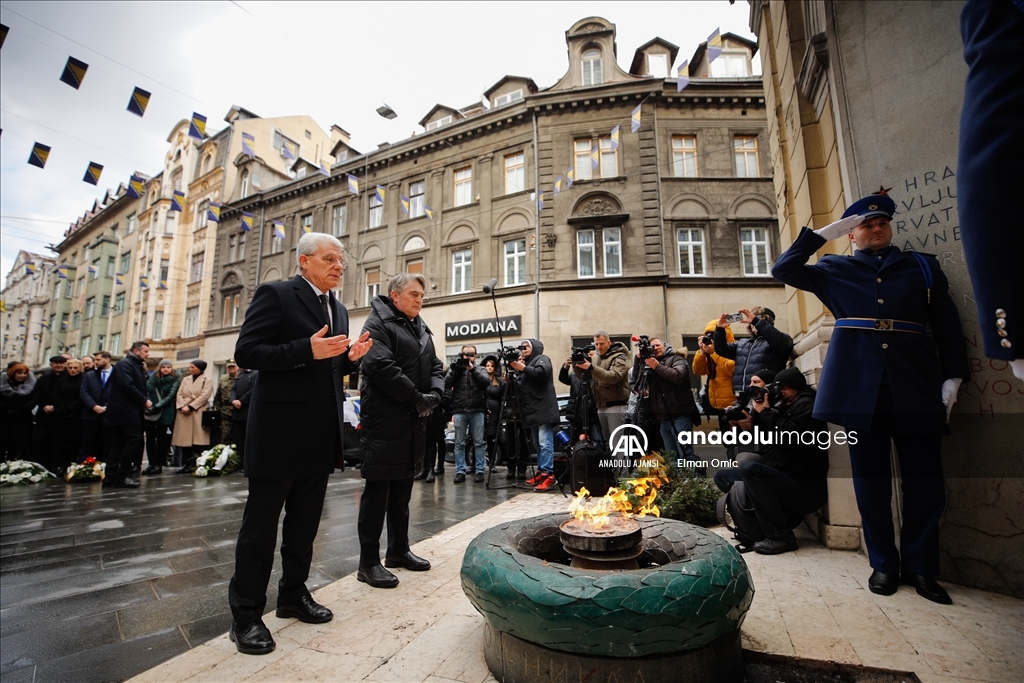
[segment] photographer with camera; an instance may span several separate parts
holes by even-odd
[[[736,364],[732,377],[733,390],[737,394],[747,386],[752,375],[760,370],[767,369],[778,372],[785,368],[793,351],[792,337],[774,327],[775,315],[771,309],[756,307],[752,310],[741,309],[738,314],[722,314],[714,331],[714,347],[719,355],[734,360]],[[725,330],[733,321],[745,324],[751,336],[734,343],[728,343]]]
[[[702,411],[706,417],[717,415],[720,429],[724,431],[727,427],[727,422],[722,415],[722,411],[733,405],[736,400],[732,385],[732,378],[736,365],[735,361],[720,355],[715,351],[714,334],[718,322],[716,318],[708,323],[702,336],[698,338],[698,349],[692,361],[692,370],[696,375],[708,377],[700,393]],[[724,329],[727,345],[735,341],[731,328],[727,327]]]
[[[572,359],[575,374],[583,379],[584,373],[590,377],[592,394],[597,410],[603,442],[611,448],[609,441],[613,432],[624,423],[624,410],[630,395],[628,380],[628,348],[621,342],[611,342],[608,332],[601,330],[594,333],[594,342],[592,346],[573,349]]]
[[[735,468],[719,470],[714,477],[715,485],[727,494],[736,482],[742,481],[760,527],[762,538],[754,543],[753,548],[756,553],[772,555],[797,550],[798,544],[792,529],[799,525],[805,515],[819,508],[826,500],[828,460],[827,450],[820,448],[816,440],[806,445],[800,437],[803,433],[827,431],[827,424],[812,417],[815,395],[799,369],[790,367],[776,374],[774,382],[766,387],[751,387],[752,424],[763,432],[773,434],[772,444],[764,448],[760,462],[748,461]],[[797,432],[796,438],[786,438],[782,432]]]
[[[678,438],[679,433],[693,431],[693,414],[698,412],[690,386],[689,371],[686,349],[677,352],[670,346],[665,345],[659,338],[652,337],[645,343],[646,337],[640,337],[633,365],[633,377],[640,377],[645,366],[649,369],[647,383],[648,414],[660,423],[660,432],[666,449],[672,448],[680,458],[696,459],[692,445],[680,445]]]
[[[454,483],[459,484],[466,481],[466,443],[468,430],[473,441],[474,453],[475,483],[483,483],[486,460],[485,425],[485,414],[487,403],[485,392],[491,380],[484,369],[475,365],[476,349],[474,345],[464,345],[458,357],[451,365],[445,377],[445,391],[450,392],[455,434],[454,452],[456,471]]]
[[[543,352],[544,346],[538,339],[527,339],[520,344],[520,359],[510,362],[509,366],[515,373],[511,379],[519,384],[520,408],[524,426],[531,431],[537,450],[537,474],[526,482],[539,491],[546,491],[556,483],[554,472],[554,428],[559,422],[559,411],[553,383],[553,370],[551,361]],[[509,462],[510,473],[514,464]]]
[[[761,396],[761,390],[766,388],[773,383],[776,377],[776,373],[770,370],[762,370],[753,375],[747,388],[741,392],[736,402],[722,412],[722,416],[730,427],[737,427],[750,432],[753,428],[752,418],[753,411],[753,395]]]

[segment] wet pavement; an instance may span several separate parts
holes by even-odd
[[[239,473],[223,478],[200,479],[174,475],[166,468],[163,475],[143,478],[140,490],[104,489],[98,484],[67,484],[61,481],[3,489],[0,495],[0,683],[122,681],[224,633],[231,624],[226,588],[233,571],[235,541],[247,495],[247,482]],[[362,482],[357,471],[349,470],[330,479],[308,585],[313,591],[355,571],[358,563],[357,512]],[[433,484],[416,483],[413,494],[410,541],[415,544],[516,495],[517,489],[485,489],[483,484],[452,484],[453,468],[449,467],[444,481]],[[268,608],[273,611],[281,563],[278,555],[268,592]]]

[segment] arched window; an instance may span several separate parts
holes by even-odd
[[[601,54],[599,50],[592,49],[584,52],[582,58],[582,83],[584,86],[597,85],[603,83],[603,78]]]
[[[249,193],[250,189],[250,176],[248,171],[243,171],[241,175],[240,194],[240,198],[243,199],[247,197]]]
[[[403,249],[403,253],[424,249],[426,246],[425,242],[421,236],[413,236],[408,239]]]

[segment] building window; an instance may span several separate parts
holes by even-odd
[[[577,252],[578,274],[578,278],[591,278],[595,276],[595,255],[594,230],[581,230],[577,232]]]
[[[95,314],[95,297],[89,297],[86,301],[85,313],[84,318],[88,320],[93,318]]]
[[[284,240],[276,234],[273,224],[267,227],[269,228],[271,235],[269,250],[269,254],[277,254],[283,252],[283,244]]]
[[[759,171],[757,145],[757,136],[736,136],[734,143],[735,151],[735,155],[736,173],[737,177],[759,177]]]
[[[453,252],[452,289],[453,294],[469,292],[471,288],[472,278],[472,249],[465,249]]]
[[[114,310],[114,315],[119,315],[123,313],[125,308],[125,293],[123,292],[116,295],[115,299]]]
[[[744,276],[764,276],[769,275],[769,255],[768,234],[766,228],[741,228],[740,234]]]
[[[250,188],[250,176],[248,171],[243,171],[241,175],[240,196],[241,199],[247,198],[249,194]]]
[[[603,77],[601,55],[600,51],[596,50],[588,50],[582,54],[582,82],[584,86],[597,85],[603,83]]]
[[[677,239],[679,258],[680,275],[686,276],[697,275],[705,275],[704,260],[704,233],[702,229],[684,228],[678,230]]]
[[[54,288],[53,299],[56,300],[60,298],[61,285],[63,285],[59,279],[55,283]]]
[[[303,234],[307,233],[312,232],[313,226],[313,216],[311,213],[301,216],[301,229]]]
[[[599,138],[600,170],[601,177],[606,178],[615,177],[618,175],[617,164],[617,153],[612,144],[612,140],[609,135],[608,137]]]
[[[734,53],[724,52],[711,63],[711,77],[749,77],[750,75],[747,57],[744,52]]]
[[[109,350],[112,355],[119,355],[121,348],[121,332],[112,333],[111,337],[110,346]]]
[[[588,180],[593,177],[592,170],[591,152],[592,148],[591,139],[588,138],[584,139],[576,139],[574,142],[574,160],[575,176],[576,180]]]
[[[409,214],[410,218],[416,218],[425,215],[425,181],[419,181],[410,183],[409,188]]]
[[[101,317],[105,318],[109,316],[111,299],[110,295],[103,295],[101,302]]]
[[[113,278],[116,260],[114,256],[108,256],[107,259],[105,276],[108,278]]]
[[[238,235],[230,235],[229,238],[229,252],[228,261],[229,263],[234,262],[238,260]]]
[[[130,252],[126,252],[121,255],[120,272],[123,275],[127,275],[130,266],[131,256]]]
[[[376,228],[382,226],[383,206],[383,202],[376,192],[370,192],[369,228]]]
[[[101,334],[102,335],[98,335],[97,351],[101,351],[104,350],[104,347],[106,336]]]
[[[675,177],[697,177],[697,167],[696,136],[672,136],[672,143],[673,167]]]
[[[366,305],[369,306],[372,300],[380,294],[380,283],[381,274],[379,269],[373,269],[366,272],[367,293],[366,300]]]
[[[287,159],[298,159],[300,156],[300,148],[299,144],[282,135],[280,131],[274,130],[273,143],[275,149],[277,149],[282,156]]]
[[[158,341],[162,339],[162,330],[164,315],[164,311],[158,310],[154,312],[152,340]]]
[[[176,212],[168,211],[165,216],[164,231],[164,236],[174,236],[176,225]]]
[[[403,248],[403,253],[407,253],[417,251],[426,248],[426,242],[421,236],[415,235],[407,240]]]
[[[72,280],[68,279],[65,286],[65,298],[70,300],[73,296],[73,285]]]
[[[307,171],[307,167],[306,166],[303,166],[299,167],[296,173],[296,177],[299,178],[304,178],[306,175]]]
[[[135,230],[137,226],[137,221],[135,212],[128,215],[127,221],[126,234],[132,234]]]
[[[406,262],[406,272],[414,274],[424,274],[424,261],[421,257],[417,259],[412,259]]]
[[[222,327],[228,327],[240,325],[241,292],[229,293],[224,297],[224,301],[222,321]]]
[[[77,311],[73,313],[72,322],[72,330],[76,330],[80,328],[81,314]]]
[[[195,220],[195,231],[207,227],[209,202],[208,200],[202,200],[197,206]]]
[[[523,94],[521,88],[512,92],[499,96],[494,99],[494,107],[500,107],[523,99]]]
[[[85,276],[78,278],[77,282],[76,291],[76,295],[81,296],[84,291],[85,287],[85,280],[86,282]]]
[[[669,74],[668,55],[661,53],[647,54],[648,75],[657,78],[667,78]]]
[[[205,252],[201,252],[192,255],[190,270],[190,283],[198,282],[202,280],[205,258]]]
[[[468,204],[473,201],[472,188],[472,167],[455,170],[454,177],[455,201],[454,206],[460,206]]]
[[[172,172],[172,182],[173,190],[180,191],[182,187],[183,169],[179,167]]]
[[[198,335],[199,316],[199,306],[187,308],[185,312],[185,319],[183,336],[187,338]]]
[[[212,155],[206,155],[203,160],[202,167],[202,174],[204,175],[210,172],[212,162]]]
[[[522,153],[510,155],[505,157],[505,194],[511,194],[523,191],[525,188],[525,155]]]
[[[428,131],[450,124],[452,120],[451,114],[440,119],[430,122],[425,125],[425,130]]]
[[[68,328],[69,314],[64,312],[61,316],[61,331],[66,331]]]
[[[147,320],[147,314],[145,310],[141,314],[140,319],[137,338],[146,338]]]
[[[596,177],[614,177],[618,176],[617,161],[617,151],[612,148],[612,141],[610,135],[594,140],[589,138],[575,139],[574,144],[575,180],[590,180]],[[596,144],[598,150],[597,169],[594,168],[593,151]]]
[[[622,273],[622,263],[621,232],[620,228],[604,228],[602,238],[603,242],[604,264],[604,273],[606,277],[611,276],[620,276]]]
[[[82,338],[81,343],[80,356],[84,356],[89,355],[90,351],[91,343],[91,336],[86,336]]]
[[[165,284],[169,278],[169,259],[161,259],[160,263],[159,284]]]
[[[333,234],[337,237],[343,236],[346,234],[347,226],[347,204],[340,204],[333,207]]]
[[[504,242],[505,266],[505,285],[509,286],[525,284],[526,280],[526,239],[515,240]]]
[[[55,333],[58,330],[55,328],[56,318],[56,314],[51,314],[49,317],[49,329],[51,334]]]

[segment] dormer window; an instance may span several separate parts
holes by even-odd
[[[425,125],[425,130],[428,131],[450,124],[452,121],[452,117],[453,116],[449,115],[433,121],[429,122]]]
[[[248,171],[243,171],[241,175],[240,198],[243,199],[248,197],[250,190],[250,175]]]
[[[746,77],[750,76],[750,72],[747,55],[743,52],[724,52],[710,64],[711,77]]]
[[[659,78],[668,78],[669,70],[667,55],[663,53],[656,53],[654,54],[648,54],[647,58],[648,66],[648,72],[652,77]]]
[[[598,85],[603,83],[603,76],[601,54],[599,50],[586,50],[582,56],[582,84],[585,86]]]
[[[511,103],[522,99],[523,97],[521,88],[509,93],[496,97],[494,101],[494,106],[499,107],[507,105]]]

